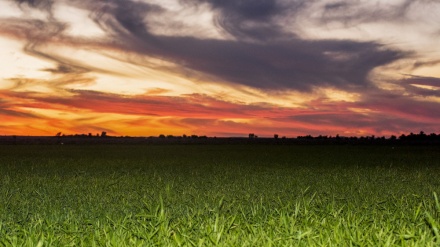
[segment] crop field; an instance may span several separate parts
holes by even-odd
[[[440,207],[438,197],[440,193],[440,146],[392,146],[305,145],[55,145],[0,145],[0,246],[388,246],[440,246]]]

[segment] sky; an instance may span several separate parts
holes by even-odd
[[[440,13],[440,1],[436,0],[0,0],[0,135],[54,135],[59,132],[66,134],[99,133],[103,131],[116,136],[198,135],[217,136],[246,136],[250,133],[267,137],[275,135],[294,137],[301,135],[382,136],[406,134],[411,132],[440,133]]]

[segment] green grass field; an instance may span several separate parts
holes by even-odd
[[[0,146],[0,246],[440,246],[440,206],[437,197],[440,193],[440,147],[342,146],[208,145],[122,145],[72,146],[64,145],[42,146],[12,146]]]

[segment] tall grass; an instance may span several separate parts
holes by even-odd
[[[219,145],[129,146],[0,146],[0,246],[439,246],[440,207],[438,197],[440,190],[440,147],[420,147],[324,146]]]

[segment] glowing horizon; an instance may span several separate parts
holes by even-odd
[[[8,0],[0,3],[0,135],[54,135],[59,132],[67,134],[98,133],[104,131],[113,136],[201,135],[222,137],[245,136],[250,132],[263,137],[273,136],[326,135],[356,136],[367,135],[386,136],[421,132],[440,133],[440,58],[439,41],[440,3],[420,0],[414,1],[397,0],[389,1],[335,1],[329,0],[307,1],[261,0],[257,1],[169,0],[165,1],[147,0],[70,1],[66,0]]]

